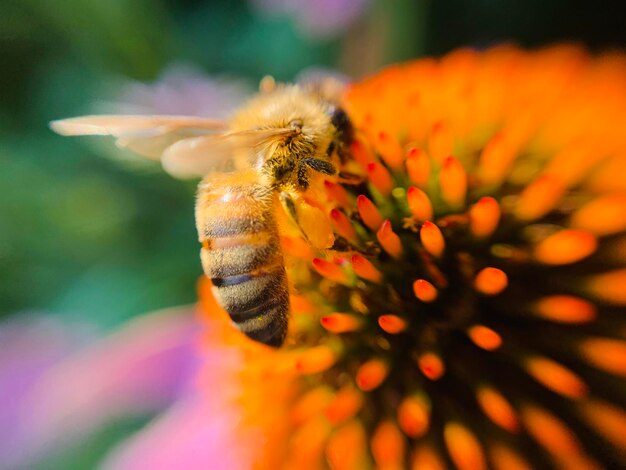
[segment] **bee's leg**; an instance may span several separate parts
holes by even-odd
[[[328,175],[334,175],[337,171],[334,165],[330,162],[325,160],[314,158],[305,158],[302,163],[315,171]]]
[[[283,208],[285,212],[289,217],[291,221],[295,223],[300,229],[302,231],[298,222],[298,217],[296,207],[296,203],[291,193],[284,191],[280,193],[279,199]],[[302,233],[306,238],[306,234]]]
[[[323,213],[320,209],[309,204],[296,194],[284,191],[280,193],[279,199],[284,210],[289,218],[298,228],[303,238],[310,244],[316,248],[321,249],[325,249],[330,248],[333,244],[335,239],[329,219]]]

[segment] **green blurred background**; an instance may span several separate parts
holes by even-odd
[[[0,316],[36,311],[62,315],[66,320],[87,319],[106,329],[141,312],[195,301],[195,282],[201,273],[193,217],[194,182],[175,181],[163,174],[157,165],[140,162],[117,150],[109,140],[95,138],[67,139],[54,135],[46,125],[52,119],[89,113],[97,102],[117,101],[129,80],[153,82],[174,62],[191,64],[208,75],[226,75],[240,78],[252,85],[267,73],[288,81],[305,67],[324,66],[357,78],[391,62],[426,55],[441,54],[461,45],[484,47],[506,41],[531,46],[572,39],[596,50],[622,48],[626,43],[626,16],[621,2],[574,2],[566,0],[467,0],[311,1],[261,0],[182,0],[0,0]],[[323,28],[329,10],[353,7],[353,18],[329,30]],[[330,8],[316,20],[315,9]]]

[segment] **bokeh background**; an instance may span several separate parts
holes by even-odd
[[[0,0],[0,317],[8,324],[37,314],[104,334],[129,318],[148,311],[194,302],[196,279],[201,275],[193,216],[194,182],[176,181],[164,175],[156,163],[143,162],[115,148],[110,140],[95,138],[65,139],[53,134],[47,127],[49,120],[94,112],[161,112],[221,115],[237,103],[268,73],[280,80],[293,80],[301,71],[315,67],[336,71],[356,79],[389,63],[421,56],[443,54],[459,46],[486,47],[507,41],[530,47],[564,41],[576,41],[595,51],[622,49],[626,46],[626,9],[619,0],[594,2],[563,0],[211,0]],[[48,462],[47,468],[90,468],[110,442],[135,424],[103,432],[71,459],[73,464]]]

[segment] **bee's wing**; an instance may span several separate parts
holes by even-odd
[[[121,147],[126,148],[140,155],[150,159],[158,160],[165,149],[179,140],[211,133],[222,132],[226,129],[226,122],[201,117],[154,115],[150,116],[128,115],[92,115],[54,121],[50,123],[50,127],[59,134],[69,136],[94,135],[110,135],[116,138],[116,144]]]
[[[189,138],[177,142],[167,148],[163,153],[161,162],[165,170],[172,175],[179,178],[202,176],[217,170],[225,171],[237,169],[238,164],[254,165],[256,158],[270,146],[274,141],[294,135],[298,131],[291,128],[267,128],[269,129],[248,130]]]

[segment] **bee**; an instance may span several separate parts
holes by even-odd
[[[159,160],[166,171],[177,178],[202,177],[198,187],[195,210],[196,225],[201,246],[201,259],[204,272],[210,278],[214,295],[239,330],[254,340],[276,347],[281,346],[287,333],[289,310],[289,291],[275,208],[278,199],[297,224],[297,214],[293,202],[308,188],[312,174],[335,175],[336,169],[332,155],[344,156],[352,134],[350,122],[337,100],[339,86],[294,84],[277,85],[273,80],[265,78],[261,83],[261,92],[226,121],[184,116],[156,116],[95,115],[52,121],[51,128],[61,135],[110,135],[115,137],[118,146],[125,147],[145,157]]]

